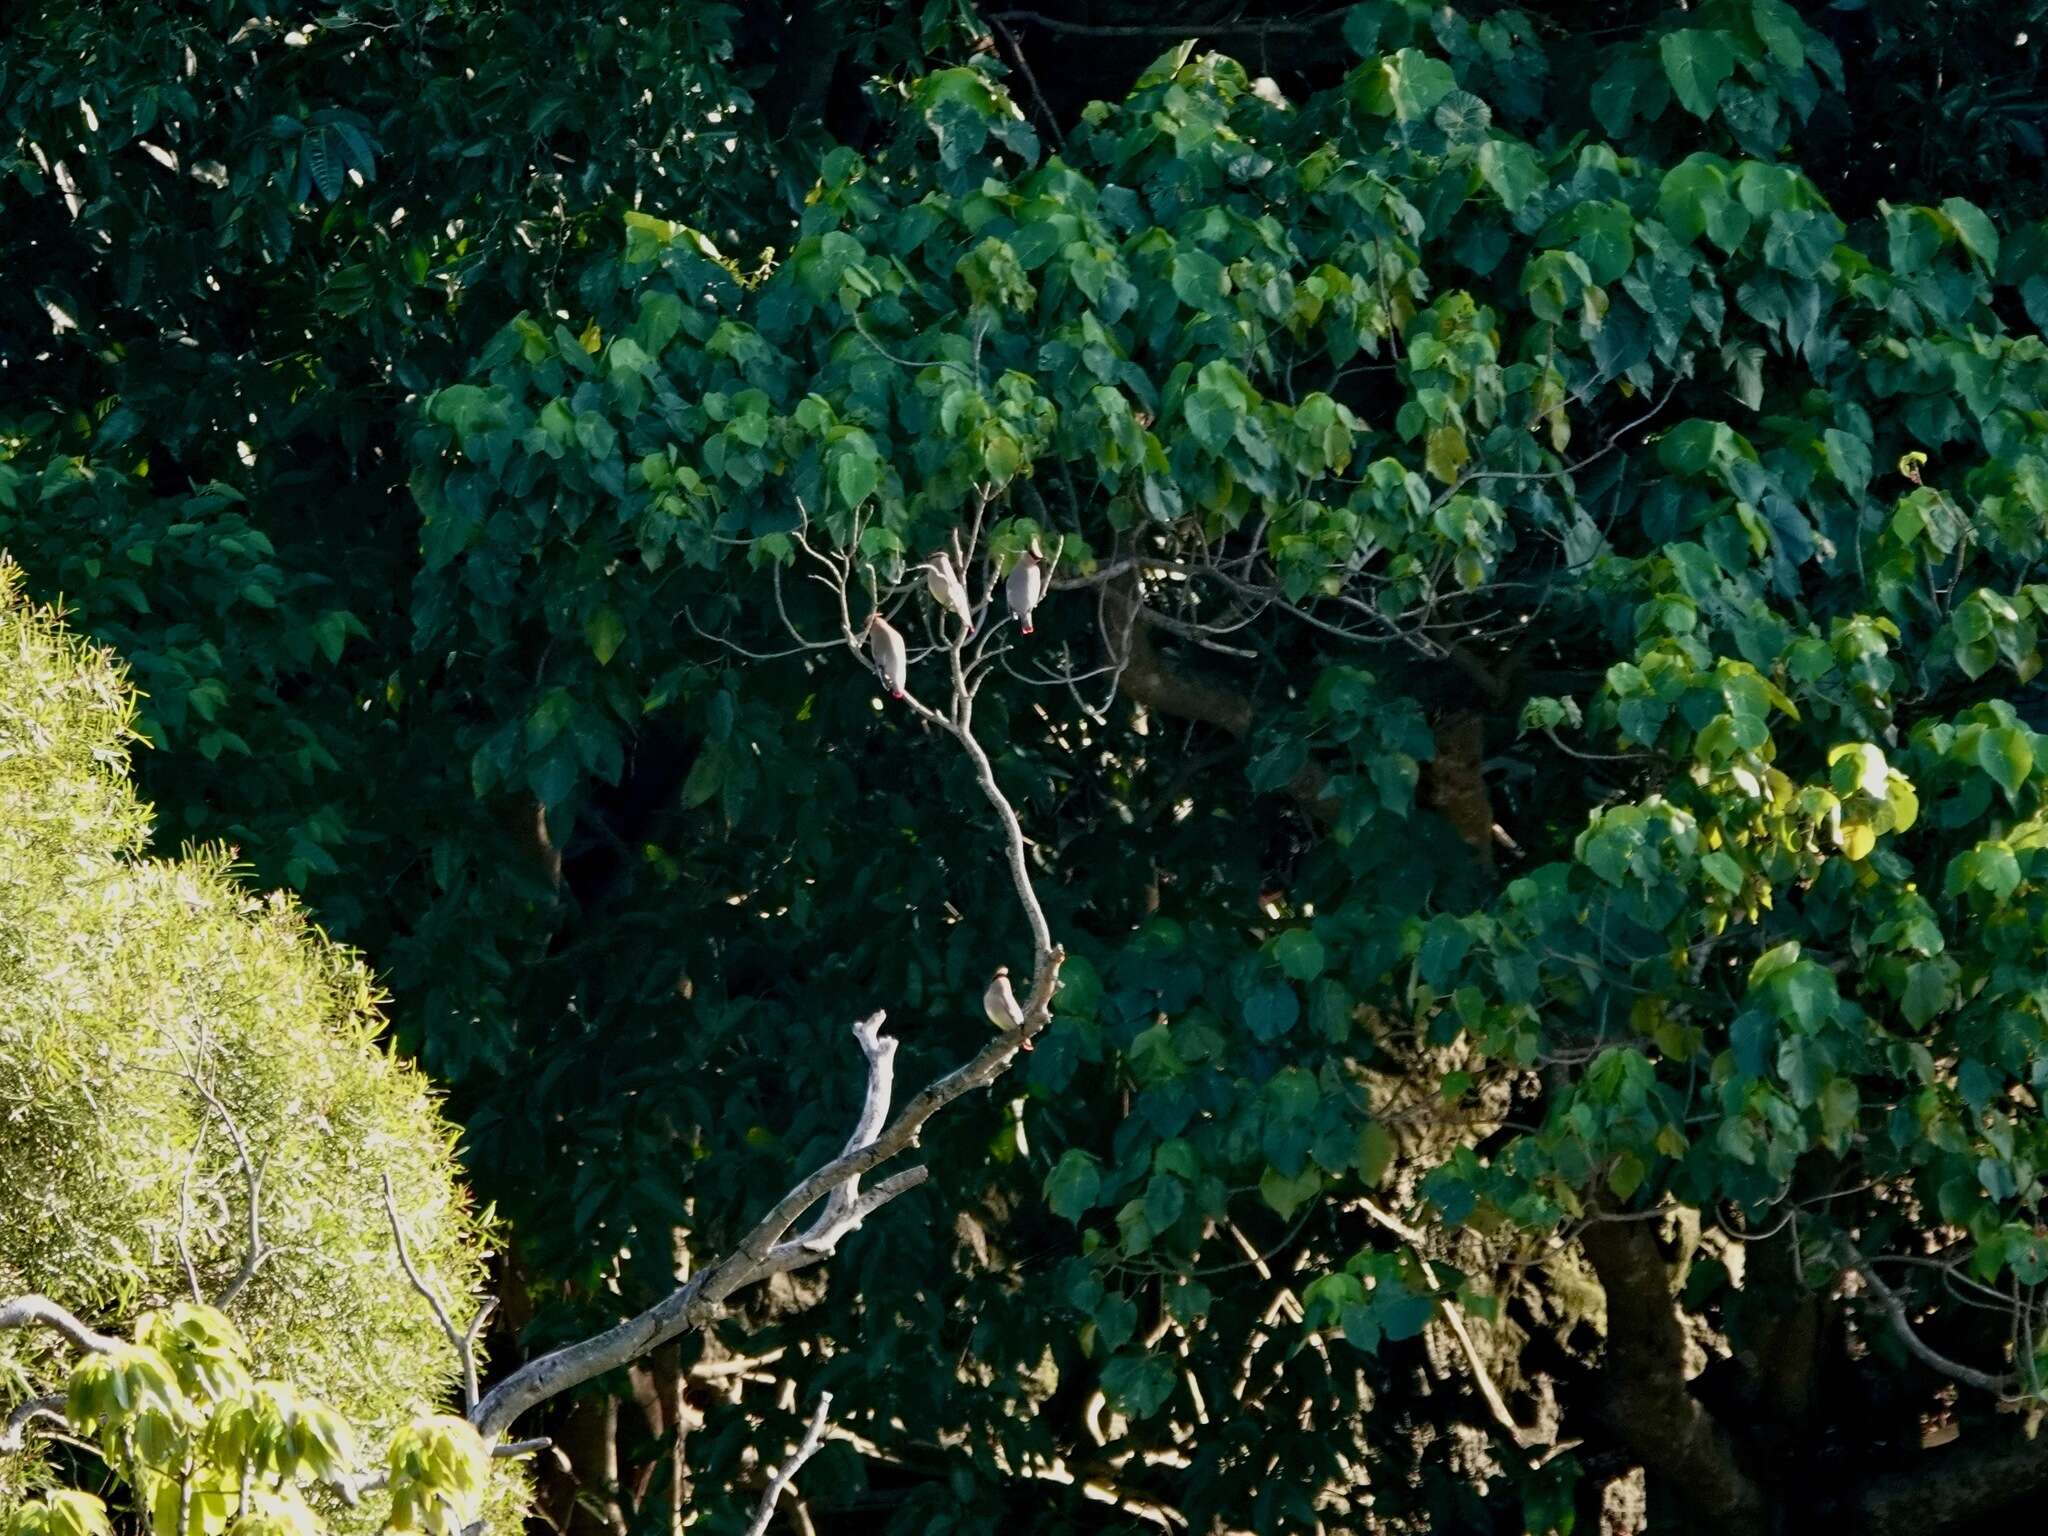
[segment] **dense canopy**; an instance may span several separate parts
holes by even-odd
[[[920,1063],[979,1042],[989,973],[1031,960],[971,761],[914,709],[972,664],[990,770],[1017,807],[1066,971],[1050,1029],[1002,1095],[933,1129],[935,1177],[809,1274],[563,1416],[559,1520],[737,1519],[736,1487],[800,1431],[796,1391],[830,1388],[843,1431],[805,1474],[806,1507],[919,1531],[1654,1528],[1956,1530],[2048,1485],[2048,1456],[2019,1429],[2041,1394],[2045,1031],[2039,563],[2048,524],[2048,269],[2025,6],[1978,4],[1938,43],[1907,6],[1354,7],[1191,16],[1192,41],[1144,7],[430,5],[40,4],[0,47],[10,288],[0,299],[0,541],[136,669],[165,833],[230,841],[389,976],[400,1039],[450,1087],[479,1189],[508,1215],[518,1348],[530,1350],[656,1295],[842,1137],[860,1087],[840,1047],[849,1018],[884,1004]],[[852,655],[873,606],[910,640],[908,701],[889,700]],[[1035,538],[1052,580],[1026,639],[999,591]],[[976,640],[929,599],[921,563],[964,555]]]
[[[426,1306],[400,1278],[383,1181],[391,1178],[396,1212],[419,1264],[456,1298],[483,1281],[483,1236],[452,1158],[453,1134],[417,1071],[384,1050],[374,988],[362,960],[334,947],[287,898],[254,896],[217,851],[146,859],[150,815],[127,780],[133,694],[113,658],[83,645],[21,596],[19,569],[0,563],[0,987],[0,1079],[7,1083],[0,1161],[10,1172],[0,1206],[0,1295],[39,1293],[107,1330],[197,1291],[231,1298],[255,1368],[299,1382],[373,1436],[385,1434],[450,1387],[457,1364]],[[67,1366],[57,1340],[0,1332],[0,1375],[29,1395],[60,1385]],[[40,1457],[0,1454],[0,1502],[8,1505],[50,1471]]]

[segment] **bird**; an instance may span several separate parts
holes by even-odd
[[[1007,966],[998,966],[983,998],[985,1010],[992,1024],[1005,1033],[1011,1033],[1022,1029],[1023,1014],[1013,991]],[[1027,1038],[1020,1044],[1023,1050],[1032,1050],[1033,1042]]]
[[[1034,630],[1032,615],[1042,596],[1044,580],[1042,557],[1035,539],[1032,546],[1021,555],[1006,584],[1006,595],[1009,608],[1018,621],[1023,635],[1031,635]]]
[[[875,671],[892,698],[899,700],[904,699],[907,676],[907,653],[903,637],[878,613],[872,615],[864,631]]]
[[[923,567],[928,590],[941,609],[953,612],[964,622],[966,634],[971,637],[976,629],[967,592],[947,553],[941,549],[929,556]]]

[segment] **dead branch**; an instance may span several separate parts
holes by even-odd
[[[776,1507],[795,1474],[822,1447],[832,1394],[826,1392],[821,1394],[804,1438],[793,1453],[773,1474],[744,1536],[764,1536]]]

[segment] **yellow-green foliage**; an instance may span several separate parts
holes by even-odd
[[[96,1442],[107,1466],[133,1493],[133,1505],[152,1536],[321,1536],[325,1529],[308,1493],[355,1503],[369,1495],[390,1510],[382,1528],[396,1535],[459,1536],[483,1517],[492,1482],[490,1450],[467,1420],[439,1414],[419,1417],[393,1435],[382,1487],[366,1475],[347,1425],[327,1406],[306,1399],[287,1383],[252,1379],[247,1344],[228,1317],[210,1306],[181,1302],[138,1319],[134,1340],[82,1359],[71,1373],[63,1409],[71,1430]],[[98,1497],[62,1489],[43,1499],[25,1499],[0,1517],[0,1536],[107,1536],[110,1526]]]
[[[456,1370],[449,1345],[397,1266],[381,1186],[388,1173],[414,1257],[465,1318],[484,1278],[483,1232],[460,1181],[452,1130],[422,1076],[385,1049],[375,990],[362,961],[328,941],[289,901],[244,890],[221,850],[164,860],[143,857],[150,816],[127,782],[132,694],[116,661],[69,636],[53,615],[25,603],[16,568],[0,562],[0,1294],[43,1292],[107,1332],[126,1335],[140,1313],[189,1295],[180,1234],[209,1300],[237,1273],[246,1252],[247,1183],[226,1119],[230,1116],[262,1170],[261,1225],[273,1252],[232,1307],[258,1375],[286,1381],[339,1410],[369,1445],[383,1445],[397,1426],[446,1403]],[[0,1392],[56,1390],[70,1362],[47,1337],[0,1336]],[[0,1459],[0,1510],[42,1479],[33,1455]]]

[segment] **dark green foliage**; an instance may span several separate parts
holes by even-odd
[[[2041,1168],[2038,570],[2048,511],[2048,243],[2012,173],[2039,152],[1995,41],[2032,21],[1998,6],[1965,39],[1980,116],[1945,138],[1906,20],[1721,0],[1656,16],[1371,5],[1196,50],[1005,20],[1042,86],[969,54],[967,17],[807,15],[865,105],[833,110],[849,145],[771,134],[747,93],[800,88],[751,57],[748,13],[425,7],[311,33],[148,15],[95,52],[34,26],[0,58],[8,81],[91,55],[95,84],[49,75],[5,98],[31,155],[10,192],[10,455],[0,473],[10,543],[132,657],[151,696],[154,792],[196,831],[233,837],[390,970],[406,1040],[455,1088],[481,1179],[512,1215],[538,1340],[669,1283],[677,1227],[700,1252],[844,1131],[856,1086],[844,1025],[887,1004],[915,1060],[976,1040],[988,970],[1025,957],[965,765],[876,700],[843,653],[769,656],[838,623],[790,535],[851,549],[887,584],[988,497],[998,560],[1040,535],[1067,579],[977,721],[1040,854],[1053,929],[1076,955],[1021,1103],[939,1129],[934,1186],[847,1247],[815,1307],[734,1325],[733,1347],[831,1346],[798,1372],[904,1464],[883,1475],[899,1529],[1067,1528],[1086,1501],[1016,1474],[1033,1457],[1234,1529],[1365,1528],[1359,1467],[1377,1520],[1561,1529],[1618,1469],[1647,1464],[1661,1522],[1688,1502],[1740,1531],[1774,1508],[1839,1519],[1936,1399],[1869,1299],[1812,1304],[1857,1252],[1939,1256],[2014,1304],[1934,1311],[1935,1348],[2029,1388]],[[1694,1388],[1549,1240],[1663,1203],[1719,1237],[1672,1265],[1609,1234],[1585,1245],[1598,1279],[1648,1273],[1725,1360]],[[1453,1304],[1527,1421],[1548,1392],[1581,1451],[1548,1462],[1509,1443],[1450,1346]],[[689,1452],[706,1488],[757,1435],[717,1403]],[[182,163],[219,158],[225,189],[153,166],[142,111],[180,120]],[[1693,1405],[1728,1443],[1718,1462],[1673,1460],[1663,1415]],[[1809,1318],[1827,1336],[1793,1389],[1758,1366]],[[854,1459],[823,1457],[815,1497],[851,1498]],[[1999,1446],[2005,1430],[1966,1393],[1966,1444]],[[1362,1196],[1431,1228],[1420,1259]],[[246,115],[201,137],[202,87]],[[1503,1470],[1479,1491],[1467,1455],[1483,1440]]]

